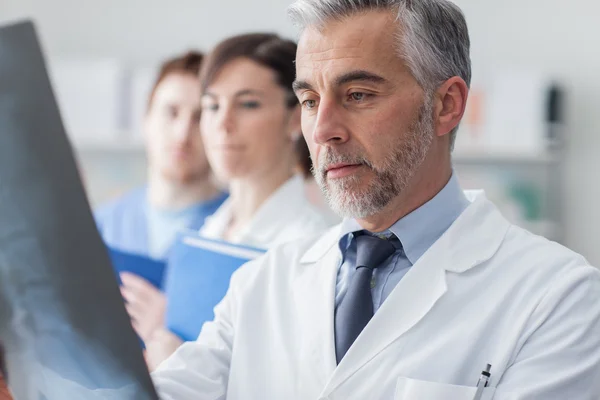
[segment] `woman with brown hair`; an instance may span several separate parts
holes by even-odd
[[[282,243],[323,232],[329,225],[327,214],[311,204],[306,195],[305,179],[309,166],[304,157],[304,174],[297,173],[300,161],[298,149],[303,146],[300,124],[300,106],[291,86],[295,78],[295,64],[296,44],[272,34],[248,34],[230,38],[222,42],[207,56],[201,71],[202,107],[201,130],[209,162],[216,176],[228,182],[230,197],[207,221],[199,233],[207,237],[267,249]],[[182,342],[167,330],[158,330],[146,345],[148,362],[151,369],[173,352]]]
[[[202,108],[201,130],[209,162],[216,176],[229,183],[230,197],[213,216],[207,218],[200,234],[210,237],[262,248],[266,248],[323,230],[327,225],[321,212],[308,201],[305,194],[304,177],[296,173],[299,162],[298,149],[304,140],[301,134],[299,104],[292,90],[295,71],[296,44],[272,34],[247,34],[228,39],[219,44],[207,57],[201,71]]]

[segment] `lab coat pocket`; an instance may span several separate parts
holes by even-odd
[[[462,386],[417,380],[404,377],[400,377],[396,384],[394,400],[473,400],[476,392],[476,387]],[[483,393],[482,400],[492,400],[496,388],[489,387],[484,389]]]

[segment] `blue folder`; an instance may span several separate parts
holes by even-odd
[[[224,297],[228,289],[231,276],[241,265],[263,254],[266,250],[232,244],[227,242],[203,238],[195,232],[186,232],[179,237],[171,251],[168,263],[168,270],[165,281],[165,290],[168,299],[166,317],[167,328],[185,341],[192,341],[197,339],[204,322],[213,320],[214,316],[213,309]]]
[[[139,276],[145,279],[158,289],[163,290],[166,262],[139,255],[118,250],[113,248],[109,248],[109,254],[115,271],[117,275],[117,279],[120,285],[121,283],[119,273],[124,272],[129,272]]]

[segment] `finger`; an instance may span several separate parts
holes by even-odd
[[[134,301],[137,297],[137,291],[128,287],[124,286],[123,285],[120,289],[122,295],[126,300],[130,301]]]
[[[147,314],[148,316],[148,306],[146,303],[134,302],[129,302],[125,303],[125,309],[126,309],[128,314],[133,318],[138,319],[138,320],[144,318]]]
[[[151,299],[150,295],[146,292],[133,289],[123,286],[125,287],[121,287],[121,293],[124,298],[126,302],[131,303],[141,304],[150,303]]]
[[[122,272],[120,275],[123,285],[130,288],[141,291],[148,290],[153,290],[154,286],[149,282],[143,278],[131,273],[127,272]]]
[[[131,325],[133,329],[136,334],[142,341],[147,342],[151,332],[150,333],[150,328],[145,325],[142,321],[135,320],[131,320]]]
[[[142,336],[142,332],[141,331],[142,327],[141,326],[137,321],[133,320],[132,321],[132,326],[136,335],[144,340]]]
[[[137,320],[138,320],[140,315],[139,311],[135,308],[130,305],[132,304],[127,303],[125,306],[126,311],[132,321]]]
[[[139,302],[137,294],[133,291],[125,287],[121,287],[120,290],[122,296],[127,303],[135,303]]]
[[[131,297],[133,296],[137,298],[138,301],[143,302],[151,302],[156,296],[162,294],[158,291],[156,291],[151,287],[146,287],[133,284],[133,286],[125,284],[121,287],[123,294],[123,290],[125,290],[127,295]]]

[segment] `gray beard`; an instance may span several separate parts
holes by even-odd
[[[382,211],[390,202],[404,191],[426,157],[433,139],[434,131],[432,101],[426,101],[419,111],[418,119],[403,138],[397,143],[393,143],[395,149],[380,165],[376,166],[360,154],[337,154],[329,147],[318,167],[313,170],[313,174],[328,203],[332,210],[342,217],[347,217],[359,219],[372,216]],[[374,177],[367,187],[360,188],[360,179],[355,175],[348,177],[328,181],[326,175],[326,167],[333,163],[341,163],[360,164],[374,172]]]

